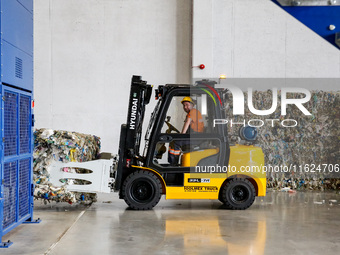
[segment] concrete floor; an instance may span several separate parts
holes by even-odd
[[[73,254],[174,254],[296,254],[340,254],[340,193],[312,193],[298,192],[294,194],[282,192],[269,192],[265,198],[256,198],[255,204],[246,211],[236,211],[224,210],[219,201],[203,200],[163,200],[151,211],[132,211],[127,209],[124,201],[118,199],[117,194],[103,194],[98,196],[98,202],[90,206],[59,204],[44,205],[40,201],[36,202],[34,218],[42,218],[42,223],[34,225],[21,225],[3,237],[3,241],[10,239],[14,244],[9,248],[0,250],[0,254]],[[338,200],[330,204],[329,200]]]

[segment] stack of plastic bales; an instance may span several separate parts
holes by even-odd
[[[328,171],[337,164],[339,165],[340,151],[340,92],[311,91],[312,95],[310,102],[303,104],[312,115],[306,116],[295,106],[288,106],[287,111],[287,115],[281,116],[280,96],[280,91],[278,94],[278,102],[277,111],[268,116],[260,116],[252,114],[249,110],[245,112],[245,116],[232,116],[232,100],[226,101],[226,113],[229,119],[239,122],[244,120],[257,119],[264,121],[264,125],[258,128],[259,133],[256,144],[262,147],[265,157],[265,164],[275,166],[284,166],[293,167],[297,171],[271,173],[267,174],[269,188],[280,188],[289,186],[296,189],[320,190],[329,189],[340,189],[340,172],[335,172],[335,168],[332,172]],[[272,95],[271,91],[255,91],[253,94],[253,102],[255,109],[261,110],[270,109],[272,105]],[[229,137],[231,141],[236,142],[238,138],[238,134],[239,124],[229,128]],[[297,127],[284,127],[279,123],[284,119],[292,119],[298,122]],[[299,98],[304,96],[299,94],[291,94],[286,98]],[[274,121],[274,128],[271,121],[266,121],[266,119],[277,119],[281,121]],[[328,164],[326,172],[323,171],[323,164]],[[316,168],[321,165],[321,171]],[[245,100],[248,98],[245,92]],[[315,165],[314,171],[310,171]],[[291,121],[288,125],[292,125]]]
[[[33,166],[35,188],[34,197],[37,199],[41,199],[46,203],[51,201],[72,203],[79,202],[86,202],[88,203],[96,201],[96,194],[89,193],[69,192],[64,186],[58,187],[53,187],[49,181],[49,167],[53,161],[72,162],[83,162],[92,160],[96,158],[100,151],[100,138],[96,136],[66,131],[46,129],[37,129],[34,133],[34,168]]]

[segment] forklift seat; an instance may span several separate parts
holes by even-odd
[[[210,156],[215,155],[219,153],[219,148],[212,148],[210,149],[205,149],[187,152],[184,152],[182,156],[181,157],[181,166],[184,167],[197,166],[200,160],[201,160]]]

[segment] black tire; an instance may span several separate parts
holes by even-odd
[[[218,200],[222,203],[224,204],[223,197],[222,189],[219,194]]]
[[[222,191],[222,201],[226,206],[228,209],[237,210],[243,210],[249,208],[253,203],[255,199],[255,189],[253,185],[249,180],[242,178],[234,178],[229,181],[224,187]]]
[[[156,206],[160,199],[162,194],[162,185],[158,177],[154,174],[152,172],[139,170],[139,171],[134,172],[127,177],[124,182],[122,188],[122,194],[123,198],[127,204],[131,209],[138,210],[149,210]]]

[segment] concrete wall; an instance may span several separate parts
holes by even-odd
[[[193,34],[193,66],[205,64],[206,68],[202,71],[198,68],[193,68],[193,78],[216,78],[223,74],[230,78],[340,78],[340,50],[336,48],[295,19],[269,0],[194,0],[193,11],[194,15]],[[311,89],[318,89],[316,86]]]
[[[140,75],[151,84],[178,83],[189,83],[191,72],[191,0],[169,0],[165,1],[151,0],[146,1],[135,0],[34,0],[34,15],[35,107],[36,128],[59,129],[94,134],[102,138],[102,150],[117,153],[120,129],[120,125],[126,121],[130,81],[133,74]],[[154,103],[152,99],[145,118],[149,119]]]

